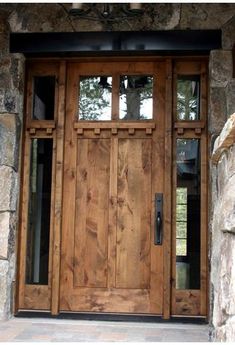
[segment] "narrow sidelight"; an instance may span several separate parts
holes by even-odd
[[[48,280],[49,247],[50,221],[51,197],[52,169],[52,163],[53,139],[32,139],[31,144],[31,159],[30,170],[29,193],[28,222],[27,250],[26,265],[26,284],[35,284],[48,285]]]
[[[177,139],[177,178],[176,201],[176,289],[200,289],[200,141],[197,139]]]

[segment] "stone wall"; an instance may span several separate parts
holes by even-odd
[[[10,303],[12,292],[12,282],[15,278],[15,245],[16,239],[19,180],[19,155],[21,124],[23,117],[24,60],[23,56],[9,54],[9,32],[46,32],[59,31],[68,32],[73,31],[130,30],[139,30],[208,29],[222,29],[222,50],[212,51],[210,57],[209,105],[208,111],[209,129],[211,140],[210,150],[215,139],[220,132],[227,118],[235,109],[234,93],[235,95],[235,82],[232,78],[232,50],[235,40],[235,4],[227,3],[204,4],[156,3],[143,4],[145,14],[140,18],[115,22],[107,27],[97,22],[92,22],[70,17],[67,12],[71,4],[49,4],[23,3],[13,4],[1,3],[0,8],[0,138],[0,264],[0,319],[10,315]],[[213,200],[217,200],[216,178],[217,170],[212,165],[210,174],[212,187],[211,200],[211,215],[213,212]],[[213,233],[213,241],[219,239],[220,234]],[[210,299],[213,307],[213,298]],[[212,287],[212,298],[214,287]]]
[[[10,310],[12,301],[12,285],[15,275],[16,240],[18,193],[19,185],[18,181],[19,175],[19,146],[21,129],[23,97],[23,82],[24,78],[23,63],[23,58],[17,55],[11,56],[8,52],[9,25],[6,17],[0,12],[0,111],[0,318],[7,318],[11,312]]]
[[[212,224],[212,246],[211,269],[211,281],[213,288],[214,301],[213,302],[213,316],[212,320],[213,330],[213,339],[217,341],[235,341],[235,112],[226,123],[220,135],[216,140],[212,157],[213,164],[215,165],[215,175],[217,188],[215,194],[213,219]]]

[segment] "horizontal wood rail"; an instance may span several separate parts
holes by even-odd
[[[155,122],[118,122],[114,121],[100,122],[89,122],[84,121],[79,122],[74,123],[74,129],[77,129],[77,133],[81,135],[82,135],[84,130],[94,130],[95,134],[99,135],[101,130],[111,130],[112,134],[117,134],[119,129],[120,130],[128,130],[129,135],[130,134],[134,134],[136,129],[137,130],[145,130],[147,135],[148,134],[152,134],[152,130],[155,129],[156,125]]]
[[[205,127],[205,121],[195,121],[191,120],[193,121],[181,121],[175,122],[174,127],[177,131],[178,134],[184,134],[184,130],[189,129],[193,129],[195,130],[195,134],[201,134],[202,129],[206,128]]]

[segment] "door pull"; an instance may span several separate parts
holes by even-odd
[[[163,233],[163,223],[162,219],[163,209],[163,194],[161,193],[156,193],[155,196],[155,225],[154,240],[154,244],[157,245],[162,245]]]

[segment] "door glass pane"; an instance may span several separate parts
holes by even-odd
[[[138,76],[129,75],[127,76],[120,76],[120,88],[119,111],[119,115],[120,119],[125,120],[139,120],[152,119],[153,115],[153,77],[140,75]]]
[[[177,79],[177,120],[200,120],[200,76],[198,75],[193,76],[183,75],[179,75]]]
[[[26,272],[26,284],[38,284],[47,285],[48,281],[49,244],[50,223],[51,193],[52,171],[52,153],[53,139],[33,139],[31,143],[31,159],[30,170],[29,193],[28,224],[27,249]]]
[[[42,76],[38,77],[34,77],[34,86],[33,109],[33,119],[42,120],[53,120],[54,118],[54,113],[55,91],[55,77],[53,76]]]
[[[86,76],[80,77],[79,98],[79,119],[82,120],[111,120],[112,98],[112,77],[106,76]]]
[[[176,289],[200,289],[200,141],[197,139],[177,139],[177,178],[176,201]]]

